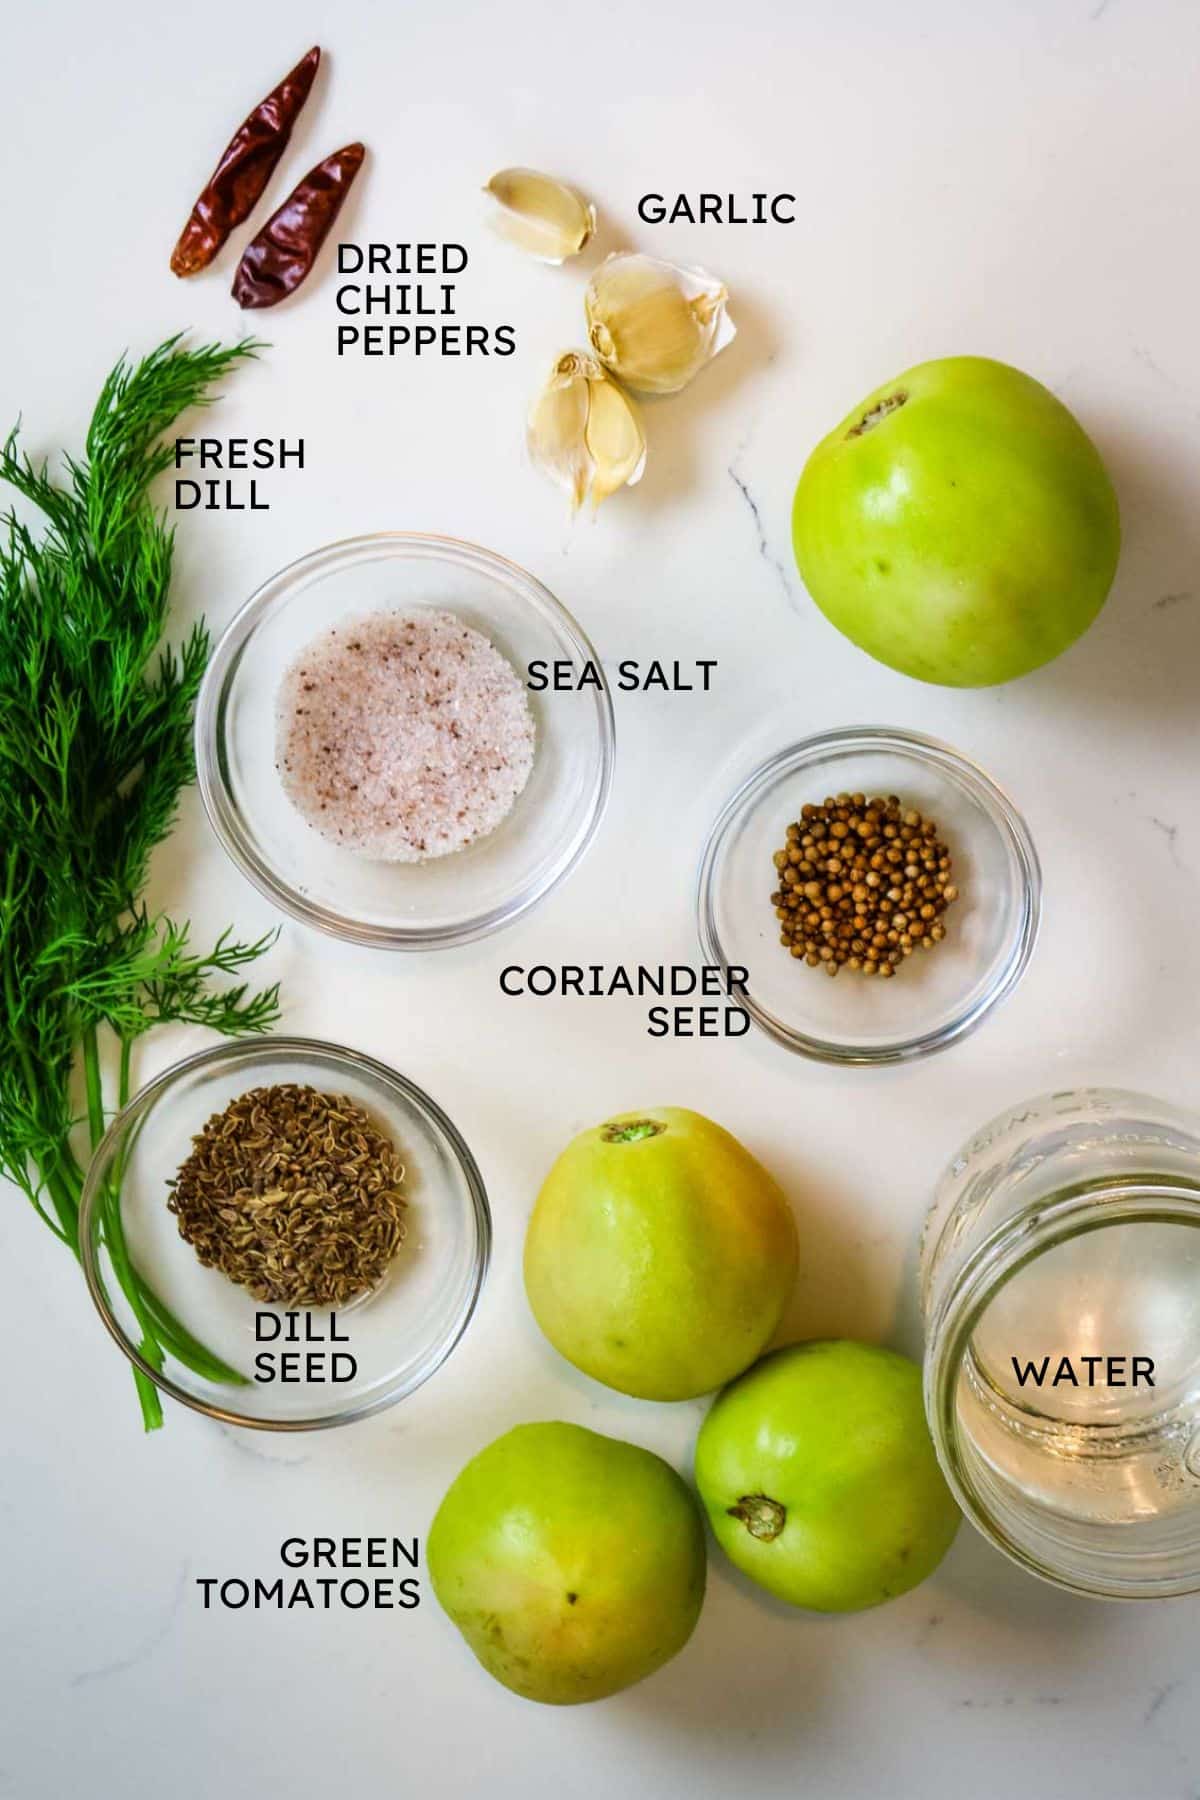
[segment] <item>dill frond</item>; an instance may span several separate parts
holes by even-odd
[[[92,1095],[99,1091],[98,1028],[110,1029],[121,1042],[124,1088],[130,1044],[153,1026],[171,1020],[198,1023],[228,1035],[265,1031],[278,1017],[278,989],[224,982],[266,951],[274,935],[243,945],[227,930],[207,953],[191,950],[188,925],[149,915],[141,898],[151,854],[172,828],[181,789],[193,779],[192,713],[211,645],[207,628],[197,624],[178,651],[164,646],[175,533],[150,498],[151,484],[173,459],[164,435],[185,410],[208,402],[213,385],[261,345],[185,347],[176,336],[136,364],[122,357],[105,382],[91,419],[83,457],[65,459],[64,481],[22,453],[16,428],[0,450],[0,478],[42,514],[40,535],[10,511],[0,516],[0,1169],[25,1193],[46,1223],[77,1254],[81,1170],[72,1150],[71,1078],[82,1056]],[[168,1350],[211,1379],[240,1379],[187,1334],[134,1271],[119,1235],[119,1208],[108,1208],[106,1233],[115,1268],[144,1330],[143,1352],[154,1367]],[[141,1377],[139,1387],[147,1428],[161,1421],[157,1392]],[[103,1102],[89,1114],[94,1146],[104,1123]]]

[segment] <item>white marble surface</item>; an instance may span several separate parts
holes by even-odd
[[[1200,839],[1196,805],[1200,398],[1196,345],[1199,14],[1190,0],[860,0],[648,8],[634,0],[308,5],[60,3],[9,10],[0,57],[5,259],[0,421],[23,410],[31,448],[78,442],[86,405],[119,348],[144,349],[177,327],[235,333],[230,259],[184,291],[164,263],[197,181],[240,109],[317,36],[330,62],[282,174],[361,134],[373,154],[342,235],[466,240],[463,317],[516,325],[520,350],[504,362],[336,360],[330,280],[262,323],[275,348],[212,415],[220,430],[306,437],[310,468],[269,480],[267,514],[193,517],[181,529],[177,606],[222,625],[259,579],[319,542],[383,526],[448,532],[495,546],[546,579],[608,656],[718,657],[712,697],[618,697],[619,769],[605,830],[567,886],[506,937],[422,959],[378,959],[286,927],[273,958],[293,1031],[337,1035],[403,1068],[447,1106],[479,1156],[495,1210],[497,1253],[477,1322],[447,1370],[399,1409],[349,1431],[286,1441],[227,1432],[174,1408],[159,1438],[141,1438],[128,1373],[92,1313],[77,1270],[13,1195],[4,1210],[3,1714],[0,1791],[8,1800],[296,1795],[774,1795],[1183,1800],[1200,1792],[1196,1603],[1119,1608],[1069,1599],[1011,1569],[968,1528],[935,1578],[889,1608],[847,1620],[785,1615],[712,1558],[709,1599],[694,1642],[664,1673],[605,1705],[563,1713],[526,1706],[483,1678],[430,1600],[414,1613],[204,1613],[197,1576],[273,1574],[285,1534],[424,1533],[437,1498],[468,1453],[514,1420],[561,1415],[625,1434],[686,1464],[701,1408],[627,1403],[574,1376],[541,1341],[525,1310],[518,1271],[522,1225],[539,1177],[569,1134],[613,1109],[666,1100],[713,1112],[779,1172],[795,1198],[805,1245],[796,1321],[809,1331],[879,1336],[915,1352],[914,1242],[939,1163],[974,1124],[1028,1091],[1097,1078],[1195,1097]],[[501,1000],[496,976],[504,961],[686,960],[695,954],[690,882],[701,836],[733,773],[795,734],[861,720],[921,727],[957,743],[995,772],[1025,808],[1045,863],[1043,940],[1022,989],[974,1038],[924,1067],[870,1075],[811,1067],[767,1042],[651,1042],[635,1002]],[[1120,488],[1127,543],[1113,599],[1088,639],[1051,668],[999,691],[955,693],[915,685],[860,656],[817,616],[794,576],[786,530],[791,489],[805,452],[860,394],[920,358],[961,350],[1008,358],[1051,384],[1097,437]],[[548,355],[575,334],[581,273],[532,267],[478,230],[477,189],[493,168],[517,160],[563,172],[596,195],[613,240],[705,262],[730,282],[741,336],[686,395],[653,411],[647,478],[599,520],[571,527],[519,450],[522,409]],[[222,860],[192,799],[156,870],[156,897],[206,927],[266,928],[270,909]],[[638,227],[637,196],[682,187],[795,190],[803,221],[793,228]],[[194,1043],[167,1033],[144,1048],[142,1078]]]

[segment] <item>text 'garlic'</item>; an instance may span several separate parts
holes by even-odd
[[[501,170],[489,180],[486,191],[496,203],[493,223],[500,234],[519,248],[548,263],[558,264],[582,250],[594,232],[596,220],[595,208],[569,186],[553,178],[527,168],[518,167]]]
[[[573,512],[589,496],[594,508],[621,487],[638,481],[645,465],[645,439],[636,407],[598,361],[585,353],[572,351],[560,355],[530,414],[527,431],[528,448],[535,463],[570,495]]]
[[[591,278],[585,300],[591,346],[603,363],[632,389],[649,394],[671,394],[684,387],[703,366],[732,340],[736,330],[726,312],[727,292],[724,286],[702,270],[679,267],[638,253],[618,253],[609,257]]]

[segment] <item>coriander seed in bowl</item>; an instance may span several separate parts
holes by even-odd
[[[788,826],[785,844],[772,857],[777,885],[770,898],[780,924],[780,942],[792,957],[835,978],[841,969],[889,980],[916,950],[931,950],[946,937],[943,915],[959,894],[951,876],[951,854],[938,835],[937,824],[894,796],[869,798],[861,793],[845,793],[802,806],[800,818]]]
[[[749,775],[720,810],[702,855],[697,888],[698,931],[706,962],[748,971],[741,1002],[759,1027],[795,1053],[834,1063],[865,1065],[907,1061],[944,1048],[975,1028],[1020,979],[1034,949],[1040,917],[1041,871],[1027,827],[1011,801],[976,764],[944,744],[917,734],[876,727],[831,730],[783,750]]]

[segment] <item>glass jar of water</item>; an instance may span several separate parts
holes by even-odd
[[[926,1328],[925,1393],[930,1426],[942,1466],[965,1512],[987,1536],[1024,1567],[1065,1587],[1100,1597],[1147,1598],[1200,1590],[1200,1118],[1136,1093],[1091,1089],[1051,1094],[1014,1108],[980,1131],[956,1156],[939,1184],[926,1226],[922,1250],[922,1297]]]

